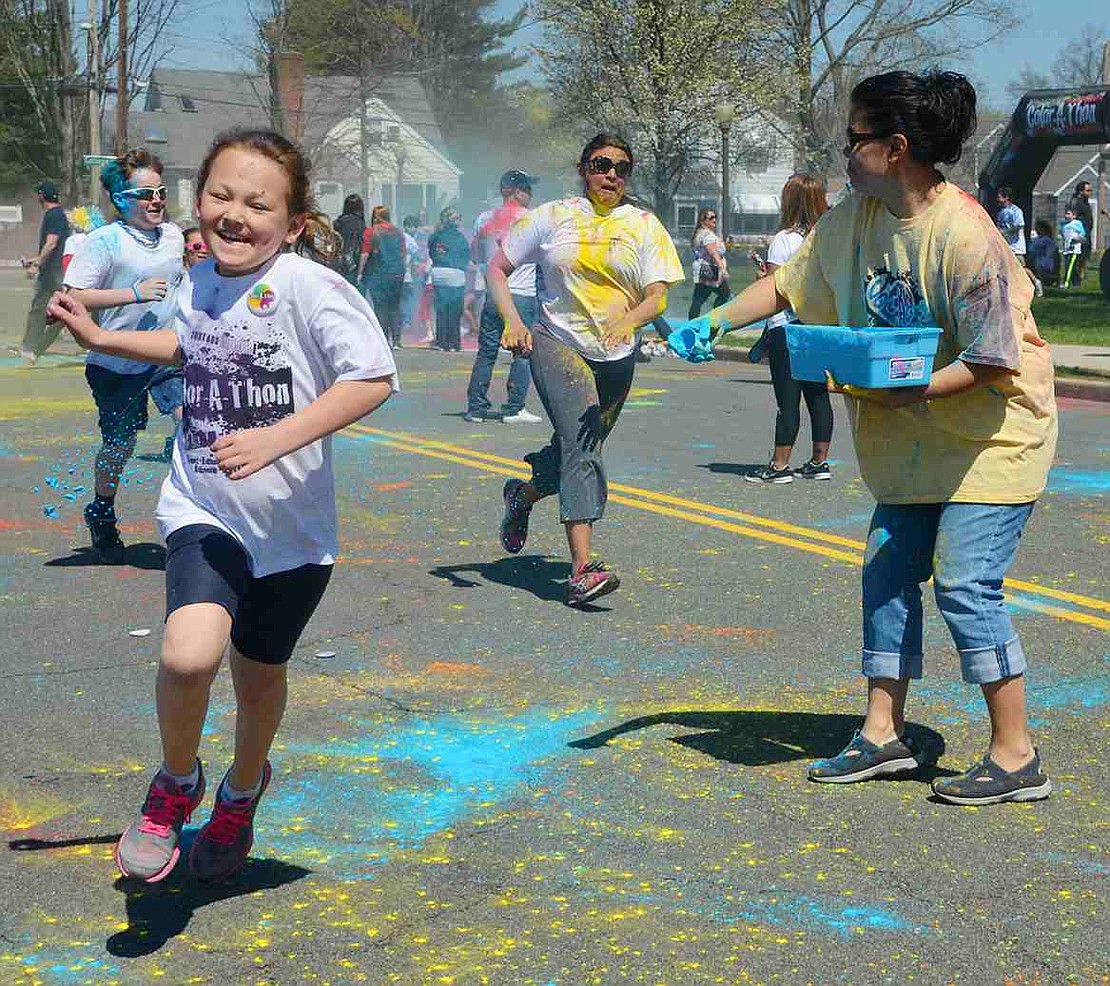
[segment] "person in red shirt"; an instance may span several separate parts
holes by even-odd
[[[364,231],[359,277],[364,293],[372,302],[375,312],[392,347],[401,348],[401,303],[407,258],[403,232],[391,223],[389,207],[379,204],[373,209],[371,225]]]

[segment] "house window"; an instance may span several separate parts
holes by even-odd
[[[687,227],[693,228],[696,222],[697,207],[688,205],[680,205],[678,208],[678,225],[680,228]]]
[[[160,124],[148,123],[144,129],[144,141],[147,143],[168,143],[168,133],[166,127]]]
[[[424,192],[423,207],[425,211],[430,216],[434,213],[438,213],[439,197],[438,188],[435,183],[428,183],[424,185]]]
[[[315,191],[317,206],[325,215],[333,217],[339,215],[342,210],[343,198],[343,187],[339,182],[321,181],[316,183]]]
[[[184,112],[195,113],[197,112],[197,108],[192,97],[183,95],[179,97],[181,107]]]
[[[190,216],[194,216],[195,200],[195,190],[194,181],[189,178],[183,178],[177,180],[177,208],[182,213]]]

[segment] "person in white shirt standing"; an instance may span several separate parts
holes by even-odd
[[[467,410],[463,419],[474,424],[498,417],[505,423],[540,423],[543,418],[526,410],[525,402],[531,382],[529,356],[514,353],[506,384],[507,398],[500,415],[494,414],[488,395],[494,366],[499,354],[504,322],[493,297],[487,291],[480,318],[477,351],[467,391]],[[502,174],[500,187],[503,203],[500,207],[481,213],[476,222],[471,257],[480,266],[483,283],[488,263],[497,252],[505,236],[516,221],[528,213],[535,179],[517,168]],[[513,303],[526,325],[531,326],[536,321],[536,264],[528,263],[516,268],[509,277],[508,282]]]
[[[1026,253],[1025,222],[1023,212],[1013,201],[1013,193],[1011,188],[1003,187],[998,190],[997,197],[997,202],[1000,207],[996,216],[996,224],[1006,240],[1014,254],[1024,260]]]
[[[326,223],[311,208],[307,159],[282,135],[264,131],[236,131],[219,137],[198,172],[198,220],[213,257],[188,271],[169,328],[145,331],[104,330],[74,296],[55,295],[49,310],[87,348],[148,363],[182,364],[186,382],[186,415],[157,507],[157,523],[166,542],[166,622],[156,690],[163,759],[135,822],[120,836],[115,861],[124,875],[154,883],[169,875],[180,857],[180,830],[204,798],[205,782],[198,752],[213,682],[228,649],[236,700],[234,760],[217,791],[212,816],[197,834],[189,853],[189,867],[199,879],[226,880],[244,863],[253,842],[253,817],[273,775],[268,757],[286,705],[288,662],[329,581],[339,546],[330,435],[375,410],[397,389],[396,367],[382,329],[365,299],[341,274],[289,250],[300,240],[321,235]]]
[[[99,325],[107,331],[149,331],[168,323],[173,313],[177,288],[183,273],[184,238],[177,226],[165,220],[167,190],[162,180],[162,162],[144,148],[131,150],[103,169],[101,180],[119,219],[92,231],[66,270],[63,284],[84,307],[99,310]],[[115,503],[122,471],[133,454],[138,433],[148,424],[148,395],[152,386],[165,381],[166,372],[151,363],[98,352],[89,352],[85,375],[96,403],[102,442],[95,461],[95,498],[85,507],[84,516],[96,555],[103,564],[122,564],[125,548],[118,531]],[[184,401],[179,377],[176,385],[157,399],[160,412],[170,413]]]

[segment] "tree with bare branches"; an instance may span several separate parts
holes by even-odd
[[[546,20],[545,42],[538,52],[560,117],[576,132],[615,130],[627,139],[634,149],[643,182],[636,185],[665,221],[669,221],[675,196],[686,177],[714,161],[717,136],[713,106],[722,101],[735,104],[743,114],[771,105],[775,95],[770,61],[771,49],[762,26],[770,6],[750,0],[632,0],[622,5],[603,0],[541,0],[540,16]]]
[[[793,91],[785,101],[795,150],[795,168],[823,174],[830,169],[843,142],[843,131],[851,88],[864,76],[894,68],[951,60],[995,39],[1015,23],[1014,6],[1005,0],[786,0],[780,17],[767,19],[785,57]]]
[[[1103,47],[1110,42],[1110,34],[1093,25],[1086,25],[1081,31],[1079,36],[1059,50],[1047,71],[1027,65],[1013,82],[1007,85],[1006,92],[1015,101],[1032,89],[1094,86],[1102,84],[1110,84],[1110,80],[1103,80]]]
[[[65,199],[75,199],[83,165],[81,160],[89,145],[88,87],[93,83],[87,59],[83,74],[79,73],[73,18],[68,0],[0,0],[0,89],[5,97],[0,102],[0,135],[4,136],[0,162],[0,179],[9,182],[47,176],[60,181]],[[127,35],[129,79],[144,78],[167,50],[162,33],[183,0],[133,0]],[[105,0],[99,6],[96,26],[101,49],[101,108],[111,88],[104,83],[119,59],[119,40],[115,28],[118,0]]]

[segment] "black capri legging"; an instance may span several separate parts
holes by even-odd
[[[785,328],[780,326],[768,330],[768,352],[771,375],[777,406],[774,442],[776,446],[794,446],[800,426],[800,400],[804,396],[811,422],[812,442],[825,443],[831,442],[833,427],[833,415],[828,392],[825,383],[796,380],[792,378]]]
[[[701,314],[701,310],[706,300],[714,296],[716,296],[712,308],[718,307],[728,301],[731,296],[729,281],[725,278],[718,285],[697,283],[694,287],[691,304],[688,314],[690,320],[698,318]]]

